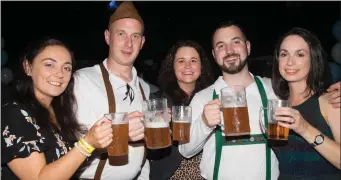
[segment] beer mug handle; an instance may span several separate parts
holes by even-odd
[[[223,131],[224,129],[224,125],[220,123],[220,124],[217,125],[220,127]],[[223,108],[221,104],[220,107],[220,111],[223,111]]]
[[[264,109],[268,109],[266,108],[261,106],[259,112],[259,121],[261,130],[263,134],[265,134],[266,137],[268,132],[266,127],[265,126],[263,120],[264,122],[264,115],[265,117],[264,110]]]

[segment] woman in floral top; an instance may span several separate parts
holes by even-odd
[[[75,143],[82,132],[82,128],[77,122],[74,113],[74,105],[75,101],[73,93],[73,81],[72,74],[74,70],[74,60],[71,52],[65,45],[56,39],[47,38],[33,43],[28,46],[22,59],[15,83],[15,100],[2,106],[1,123],[2,136],[1,141],[1,145],[2,157],[1,161],[2,169],[2,178],[7,180],[16,179],[70,179],[77,169],[91,153],[94,148],[106,148],[112,141],[111,124],[109,120],[104,118],[98,121],[87,133],[82,139],[92,148],[91,152],[81,146],[80,141]]]

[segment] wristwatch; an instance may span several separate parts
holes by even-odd
[[[318,146],[319,145],[323,143],[324,141],[324,135],[322,134],[320,134],[316,136],[314,142],[310,144],[312,147]]]

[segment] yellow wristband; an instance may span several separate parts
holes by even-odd
[[[78,145],[77,141],[74,145],[75,148],[82,154],[87,157],[90,157],[92,155],[90,153],[84,152],[86,150],[83,148],[81,149]]]
[[[80,138],[78,142],[81,147],[85,150],[86,150],[87,153],[91,154],[94,150],[95,148],[89,144],[82,138]]]
[[[88,152],[90,151],[81,143],[80,142],[79,140],[77,143],[79,147],[81,147],[82,150],[87,153],[89,154],[92,152]]]

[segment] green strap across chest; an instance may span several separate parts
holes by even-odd
[[[268,141],[266,141],[266,180],[271,180],[271,149],[269,148]],[[257,86],[260,93],[263,107],[267,107],[268,98],[267,97],[264,87],[262,83],[258,77],[254,76],[254,80],[255,80]],[[268,122],[267,109],[264,108],[264,123],[266,128],[268,128]]]
[[[213,180],[218,180],[218,176],[219,172],[221,157],[222,147],[225,146],[241,145],[260,144],[264,144],[265,142],[266,148],[266,180],[271,180],[271,158],[270,149],[268,146],[268,142],[266,138],[264,138],[263,134],[256,134],[250,135],[250,140],[244,140],[237,142],[228,142],[224,141],[224,137],[222,136],[222,132],[220,126],[217,126],[215,130],[216,145],[216,149],[215,162],[214,169]],[[264,87],[262,83],[258,77],[254,76],[254,79],[258,88],[262,101],[262,105],[267,108],[267,96]],[[220,97],[217,95],[215,89],[213,95],[213,99],[216,99]],[[268,122],[267,117],[267,116],[263,116],[265,117],[264,123],[267,129]],[[266,115],[266,108],[264,111],[264,115]]]

